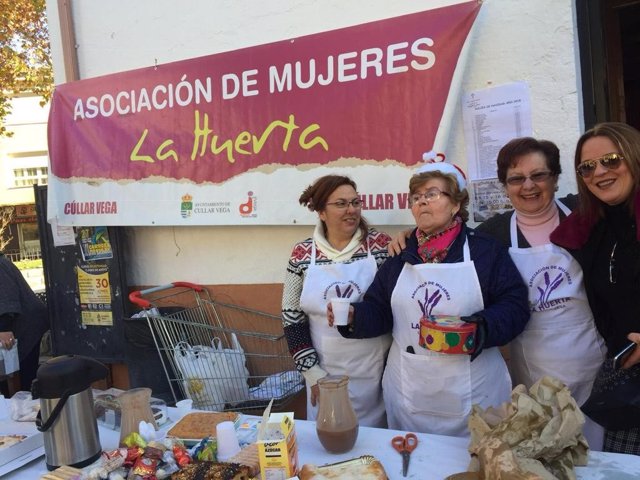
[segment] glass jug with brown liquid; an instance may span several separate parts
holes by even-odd
[[[319,391],[319,408],[316,423],[317,435],[324,448],[330,453],[345,453],[352,449],[357,439],[359,426],[357,418],[349,397],[348,386],[349,376],[330,375],[318,380]]]
[[[134,432],[139,433],[139,425],[140,421],[144,421],[153,425],[154,429],[158,430],[150,405],[150,401],[152,389],[143,387],[131,389],[120,394],[117,399],[121,407],[120,446],[124,445],[124,440],[130,433]]]

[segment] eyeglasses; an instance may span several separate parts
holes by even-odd
[[[584,161],[577,166],[576,171],[582,178],[588,178],[595,172],[598,163],[607,170],[617,169],[620,165],[624,157],[616,153],[610,153],[598,158]]]
[[[350,204],[354,209],[358,209],[362,207],[362,202],[359,198],[355,198],[349,201],[342,199],[335,202],[329,202],[325,204],[328,205],[332,205],[341,210],[347,209]]]
[[[418,193],[410,195],[410,204],[413,205],[417,204],[420,200],[424,198],[427,203],[434,202],[440,199],[442,195],[450,197],[451,195],[436,188],[433,188],[423,193]]]
[[[520,175],[515,175],[507,178],[506,181],[507,184],[513,186],[519,186],[524,184],[527,179],[529,179],[535,183],[542,183],[548,180],[552,176],[552,172],[548,171],[541,171],[532,174],[528,176]]]

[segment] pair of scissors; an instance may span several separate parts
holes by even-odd
[[[396,451],[402,455],[403,459],[403,477],[407,477],[409,463],[411,454],[418,444],[418,440],[417,436],[413,433],[408,433],[404,436],[396,436],[392,438],[391,443],[393,447]]]

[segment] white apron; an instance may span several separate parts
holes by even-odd
[[[511,218],[510,232],[511,240],[510,255],[528,287],[531,316],[523,332],[510,343],[510,368],[514,385],[523,384],[529,388],[544,375],[555,377],[567,385],[578,405],[582,405],[589,396],[597,371],[605,359],[606,349],[604,342],[596,329],[583,284],[583,272],[577,261],[564,249],[551,243],[529,248],[518,248],[516,215],[515,211]],[[599,426],[586,417],[585,433],[592,449],[597,450],[601,448],[603,431],[597,432]],[[556,201],[560,209],[568,215],[570,210],[560,202]]]
[[[316,247],[313,241],[310,263],[304,283],[300,301],[301,308],[309,317],[312,343],[319,357],[320,367],[332,375],[349,375],[349,395],[360,425],[385,428],[387,425],[381,388],[381,379],[387,354],[391,340],[391,334],[369,339],[347,339],[341,336],[335,327],[329,327],[327,320],[327,304],[333,297],[346,296],[353,302],[360,301],[373,280],[377,270],[376,262],[369,249],[367,258],[349,263],[336,263],[324,265],[316,265]],[[310,400],[311,394],[307,385],[307,419],[315,421],[319,405],[312,406]]]
[[[467,420],[473,403],[485,407],[496,406],[510,399],[510,380],[506,365],[497,347],[485,349],[471,364],[469,355],[454,355],[431,352],[419,346],[419,321],[423,314],[419,301],[434,315],[448,315],[461,316],[470,315],[484,308],[481,290],[468,245],[465,240],[463,262],[447,264],[405,264],[392,294],[391,303],[394,318],[393,341],[383,379],[383,388],[389,428],[400,430],[459,436],[468,436]],[[407,353],[407,347],[412,347],[415,353]]]

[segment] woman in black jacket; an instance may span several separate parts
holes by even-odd
[[[640,228],[640,132],[631,126],[621,123],[610,122],[597,125],[582,135],[577,144],[575,155],[575,164],[580,197],[579,207],[550,235],[553,242],[571,251],[583,268],[586,289],[597,327],[606,342],[610,357],[631,341],[640,344]],[[614,452],[640,455],[640,415],[635,415],[625,420],[626,428],[606,431],[604,450]],[[640,348],[636,348],[621,366],[640,375]],[[611,361],[607,361],[598,376],[611,374]]]

